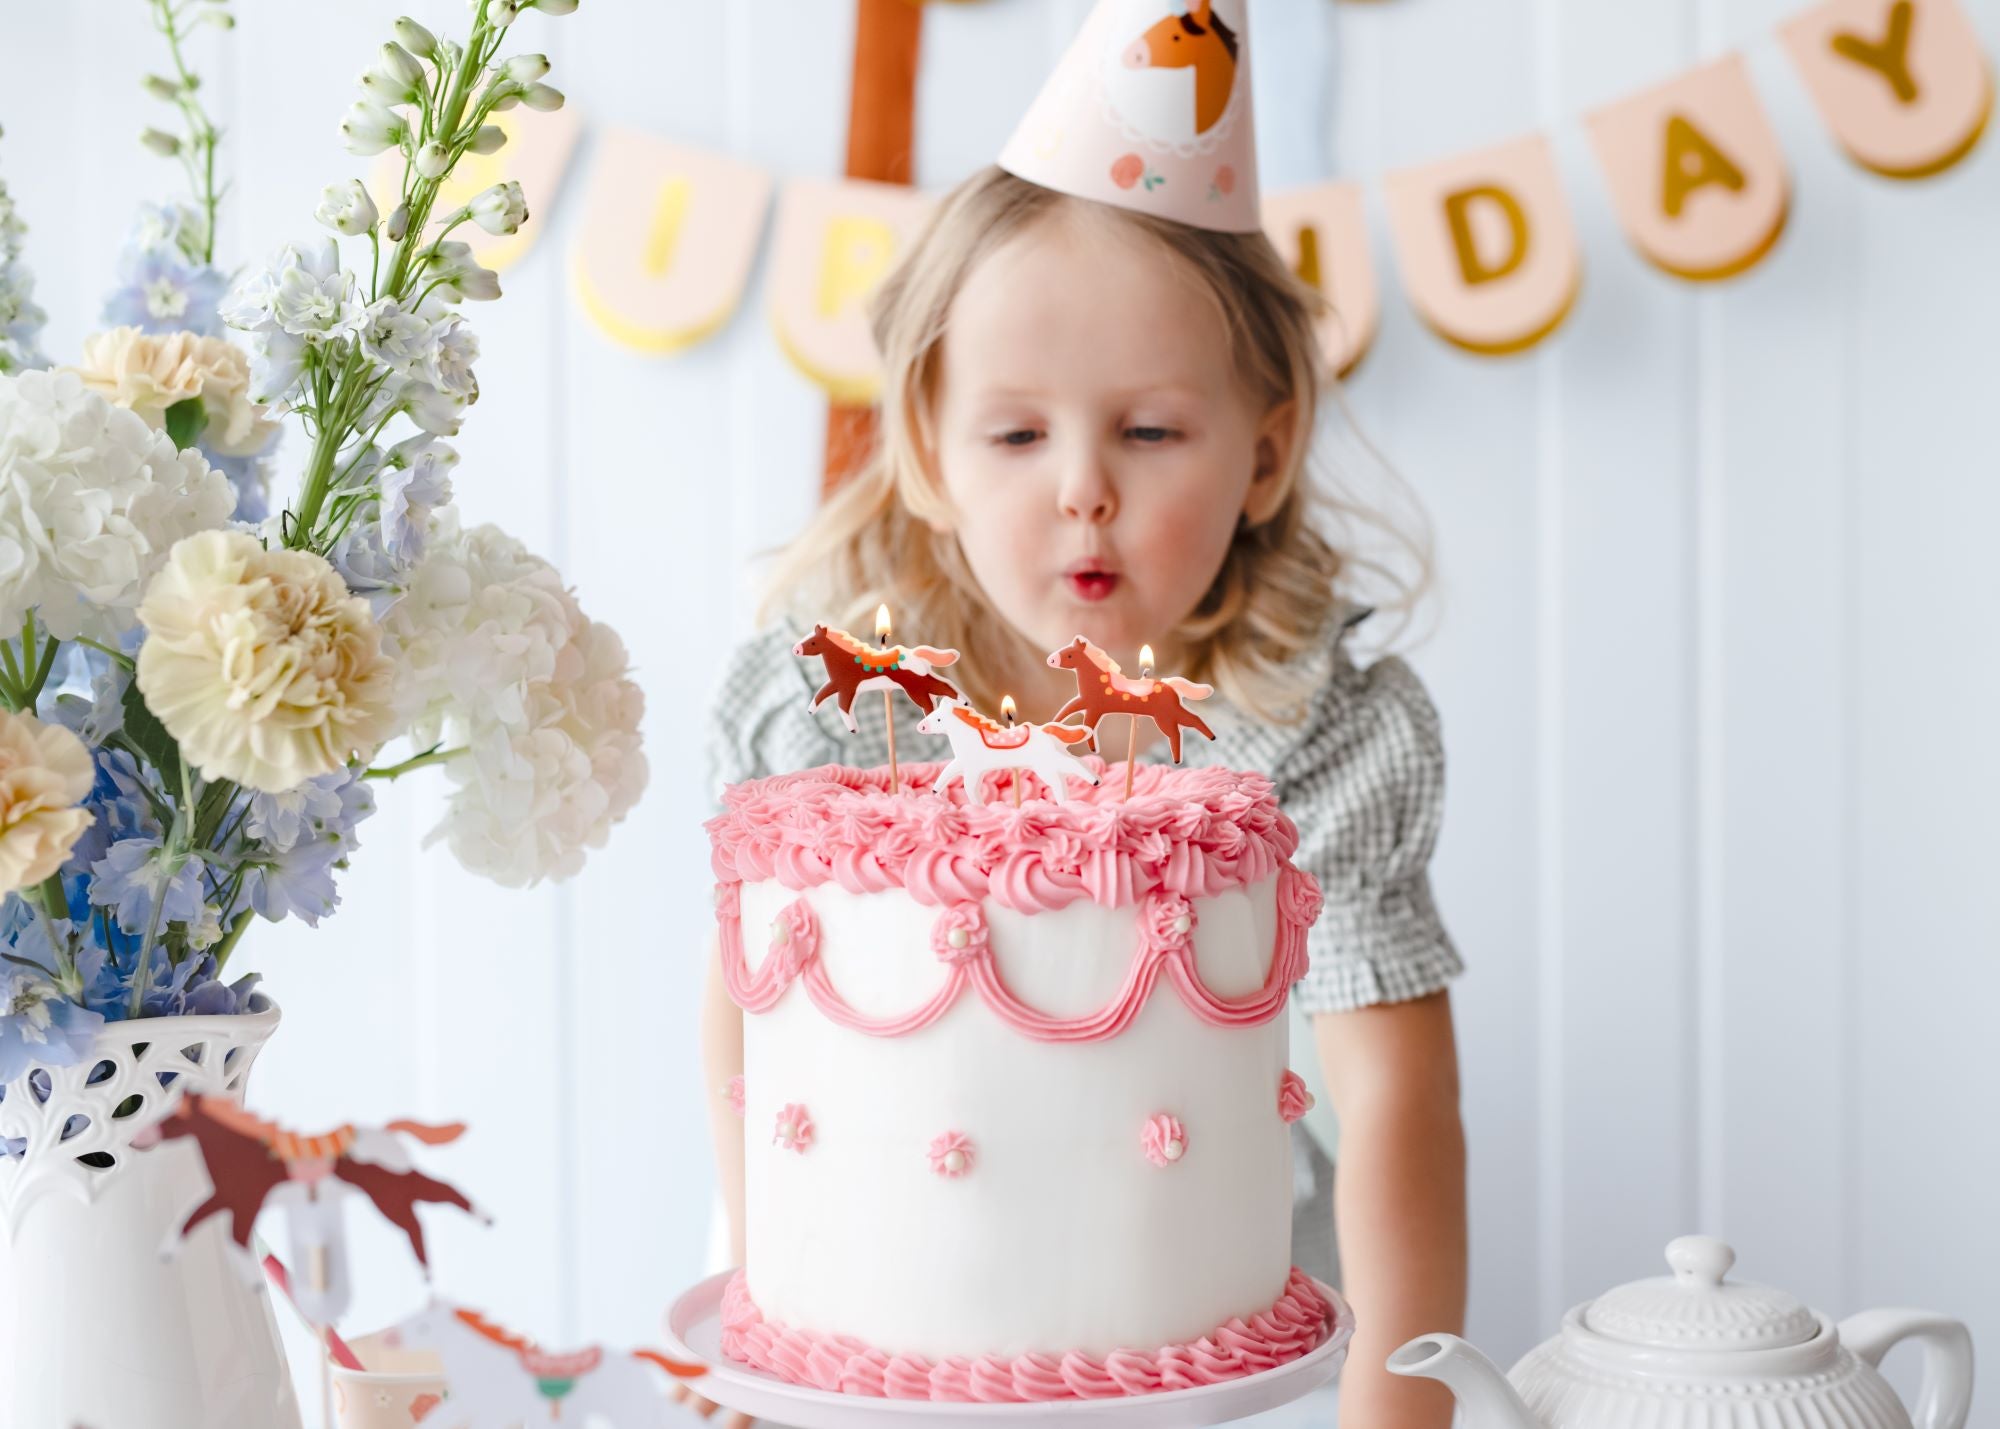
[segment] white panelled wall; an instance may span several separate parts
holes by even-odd
[[[1436,635],[1414,657],[1442,708],[1453,775],[1436,881],[1471,971],[1457,989],[1473,1185],[1474,1338],[1511,1359],[1585,1294],[1660,1269],[1664,1242],[1697,1227],[1735,1240],[1742,1270],[1839,1313],[1886,1301],[1958,1313],[2000,1351],[2000,875],[2000,681],[1996,363],[2000,141],[1942,179],[1899,186],[1853,171],[1837,153],[1770,35],[1789,0],[1257,0],[1260,45],[1324,45],[1332,94],[1267,95],[1274,125],[1325,115],[1324,134],[1285,137],[1290,167],[1320,138],[1339,173],[1361,177],[1552,125],[1587,254],[1583,300],[1554,342],[1511,361],[1464,357],[1422,330],[1392,287],[1380,341],[1349,390],[1358,420],[1434,513],[1443,581]],[[431,1218],[441,1288],[549,1341],[649,1339],[667,1300],[701,1270],[711,1187],[693,1026],[709,907],[699,729],[714,658],[749,622],[745,562],[795,529],[816,496],[824,401],[777,354],[758,290],[721,336],[672,360],[638,358],[603,339],[569,297],[564,263],[593,150],[588,129],[562,193],[528,195],[544,234],[497,304],[477,309],[483,398],[461,441],[460,504],[559,561],[591,612],[622,630],[648,694],[651,792],[573,884],[506,893],[419,845],[441,802],[421,773],[385,790],[334,921],[258,931],[241,951],[289,1010],[254,1095],[293,1124],[408,1114],[469,1119],[474,1134],[436,1159],[497,1215],[494,1230]],[[590,125],[616,121],[726,150],[786,175],[833,175],[842,157],[853,6],[842,0],[596,0],[571,19],[520,26]],[[163,62],[136,0],[0,3],[0,167],[22,204],[55,354],[70,356],[94,322],[134,200],[172,194],[179,174],[133,142],[154,113],[137,79]],[[1590,106],[1742,45],[1795,166],[1794,221],[1771,259],[1743,279],[1701,291],[1653,272],[1621,241],[1577,119]],[[398,12],[461,29],[466,7],[448,0],[237,1],[240,29],[195,45],[229,138],[222,254],[235,263],[307,232],[321,185],[363,171],[334,136],[354,79]],[[931,8],[920,111],[919,179],[944,186],[992,155],[1087,7],[1083,0],[985,0]],[[389,1318],[419,1292],[379,1228],[363,1224],[358,1328]],[[1967,0],[1990,48],[2000,47],[2000,0]]]

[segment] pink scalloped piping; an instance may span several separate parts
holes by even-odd
[[[1270,781],[1262,775],[1221,769],[1140,769],[1133,799],[1122,800],[1122,780],[1081,792],[1067,804],[967,806],[957,786],[944,795],[889,794],[886,771],[830,767],[747,782],[724,791],[724,813],[708,822],[715,875],[722,884],[776,880],[798,893],[831,881],[857,894],[900,888],[929,906],[988,898],[1021,912],[1040,912],[1085,898],[1107,907],[1125,906],[1158,887],[1195,899],[1259,881],[1277,871],[1297,849],[1297,830],[1279,809]],[[932,781],[941,765],[904,765],[904,780]]]
[[[869,1017],[852,1008],[833,985],[817,955],[818,923],[804,897],[793,901],[778,920],[788,931],[752,975],[743,951],[738,896],[717,896],[720,958],[728,993],[746,1012],[761,1013],[775,1005],[794,980],[801,981],[814,1005],[834,1024],[875,1037],[906,1036],[940,1019],[970,985],[998,1018],[1024,1036],[1046,1042],[1098,1041],[1118,1036],[1139,1016],[1163,971],[1190,1011],[1213,1027],[1259,1026],[1282,1012],[1291,986],[1307,970],[1306,933],[1321,904],[1313,877],[1288,864],[1279,868],[1276,901],[1279,923],[1276,945],[1263,987],[1243,999],[1220,999],[1201,980],[1195,959],[1192,904],[1183,895],[1158,887],[1148,894],[1138,916],[1139,944],[1120,990],[1098,1012],[1069,1018],[1051,1016],[1022,1002],[1005,985],[992,952],[983,912],[975,901],[958,900],[943,908],[934,924],[930,945],[949,968],[944,982],[925,1003],[899,1016]]]
[[[886,1354],[852,1338],[786,1328],[767,1321],[754,1303],[741,1270],[729,1280],[722,1302],[722,1350],[731,1358],[799,1385],[860,1396],[959,1402],[1030,1402],[1127,1396],[1200,1387],[1257,1373],[1299,1358],[1326,1342],[1336,1329],[1334,1308],[1304,1272],[1294,1268],[1280,1297],[1271,1308],[1248,1319],[1234,1318],[1199,1340],[1149,1352],[1117,1351],[1102,1357],[1079,1354],[929,1358]]]

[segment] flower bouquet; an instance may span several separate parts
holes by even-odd
[[[470,868],[510,887],[571,875],[634,805],[647,780],[638,729],[643,703],[617,634],[586,616],[556,570],[497,528],[463,522],[452,499],[457,455],[448,444],[477,398],[478,342],[460,307],[500,293],[456,229],[514,232],[528,216],[519,184],[501,183],[449,212],[433,212],[460,157],[501,147],[497,110],[561,105],[543,56],[499,53],[520,12],[571,13],[577,0],[477,0],[462,43],[400,19],[339,129],[352,153],[401,155],[401,186],[386,216],[358,181],[330,185],[315,216],[328,231],[230,279],[215,263],[218,141],[182,48],[191,26],[232,23],[227,0],[147,0],[174,67],[145,86],[181,116],[180,133],[148,129],[142,142],[185,165],[195,201],[142,208],[97,334],[71,366],[49,367],[36,349],[41,316],[19,262],[21,224],[0,187],[0,887],[0,1402],[12,1395],[15,1423],[243,1426],[297,1422],[267,1313],[189,1242],[173,1265],[160,1262],[157,1230],[199,1175],[161,1150],[132,1155],[131,1138],[185,1091],[235,1091],[278,1014],[240,967],[239,945],[257,921],[328,916],[379,782],[434,765],[453,786],[439,838]],[[278,443],[293,425],[297,491],[271,509]],[[85,1287],[53,1315],[36,1296],[58,1277]]]

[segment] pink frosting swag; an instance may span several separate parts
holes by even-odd
[[[720,957],[727,991],[745,1012],[762,1013],[775,1006],[795,980],[801,982],[814,1005],[835,1024],[873,1036],[902,1036],[930,1025],[951,1008],[969,985],[1006,1024],[1034,1040],[1060,1042],[1104,1040],[1121,1034],[1140,1013],[1163,973],[1195,1016],[1214,1027],[1259,1025],[1282,1012],[1291,986],[1307,971],[1306,934],[1320,907],[1320,893],[1312,876],[1287,863],[1278,867],[1276,904],[1279,915],[1277,942],[1263,988],[1241,999],[1220,999],[1201,981],[1195,959],[1193,906],[1185,895],[1160,887],[1146,894],[1138,914],[1139,944],[1122,988],[1099,1012],[1072,1018],[1053,1017],[1023,1003],[1005,986],[993,955],[984,914],[977,901],[957,899],[943,908],[933,926],[931,948],[949,969],[943,983],[925,1003],[900,1016],[867,1017],[852,1008],[832,984],[817,954],[819,931],[811,906],[803,896],[789,903],[774,926],[770,952],[752,974],[744,954],[738,892],[717,893]]]
[[[1135,1395],[1194,1388],[1258,1373],[1302,1357],[1325,1342],[1335,1331],[1335,1309],[1310,1278],[1295,1267],[1273,1307],[1246,1320],[1236,1317],[1197,1341],[1147,1352],[1117,1351],[1102,1357],[1079,1354],[929,1358],[887,1354],[849,1337],[785,1328],[765,1319],[751,1298],[744,1273],[739,1270],[725,1288],[722,1307],[722,1351],[732,1358],[793,1383],[832,1392],[875,1397],[962,1402],[1031,1402]]]
[[[1004,803],[970,808],[956,786],[945,795],[889,794],[886,770],[863,771],[832,765],[802,773],[750,781],[725,791],[723,813],[708,823],[715,875],[723,886],[774,879],[798,893],[831,881],[857,894],[900,888],[932,907],[987,898],[1025,914],[1058,908],[1085,897],[1107,907],[1125,906],[1160,887],[1192,899],[1260,881],[1277,871],[1297,850],[1297,830],[1279,809],[1270,781],[1262,775],[1221,769],[1140,769],[1130,802],[1112,780],[1063,804],[1035,800],[1018,810]],[[941,765],[912,764],[902,768],[905,783],[929,784]]]

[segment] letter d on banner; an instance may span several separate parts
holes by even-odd
[[[1533,135],[1498,147],[1386,176],[1384,189],[1398,261],[1411,302],[1422,319],[1448,341],[1477,354],[1496,355],[1526,350],[1560,327],[1582,283],[1580,253],[1551,146],[1545,136]]]
[[[798,369],[840,402],[861,406],[874,400],[881,380],[865,303],[928,216],[933,200],[904,186],[853,180],[831,182],[799,180],[783,186],[771,258],[772,322],[783,350]]]
[[[1990,68],[1978,34],[1955,0],[1828,0],[1782,26],[1782,38],[1823,119],[1854,162],[1888,178],[1925,178],[1954,166],[1978,144],[1995,102]]]
[[[609,128],[602,136],[572,256],[572,281],[578,300],[593,323],[615,341],[642,352],[666,355],[696,343],[722,327],[741,304],[769,202],[771,184],[766,174],[725,157],[669,143],[631,129]]]
[[[1771,250],[1784,228],[1789,210],[1789,182],[1784,156],[1740,56],[1731,55],[1604,108],[1588,117],[1589,131],[1622,225],[1643,256],[1666,272],[1692,280],[1719,280],[1747,270]]]

